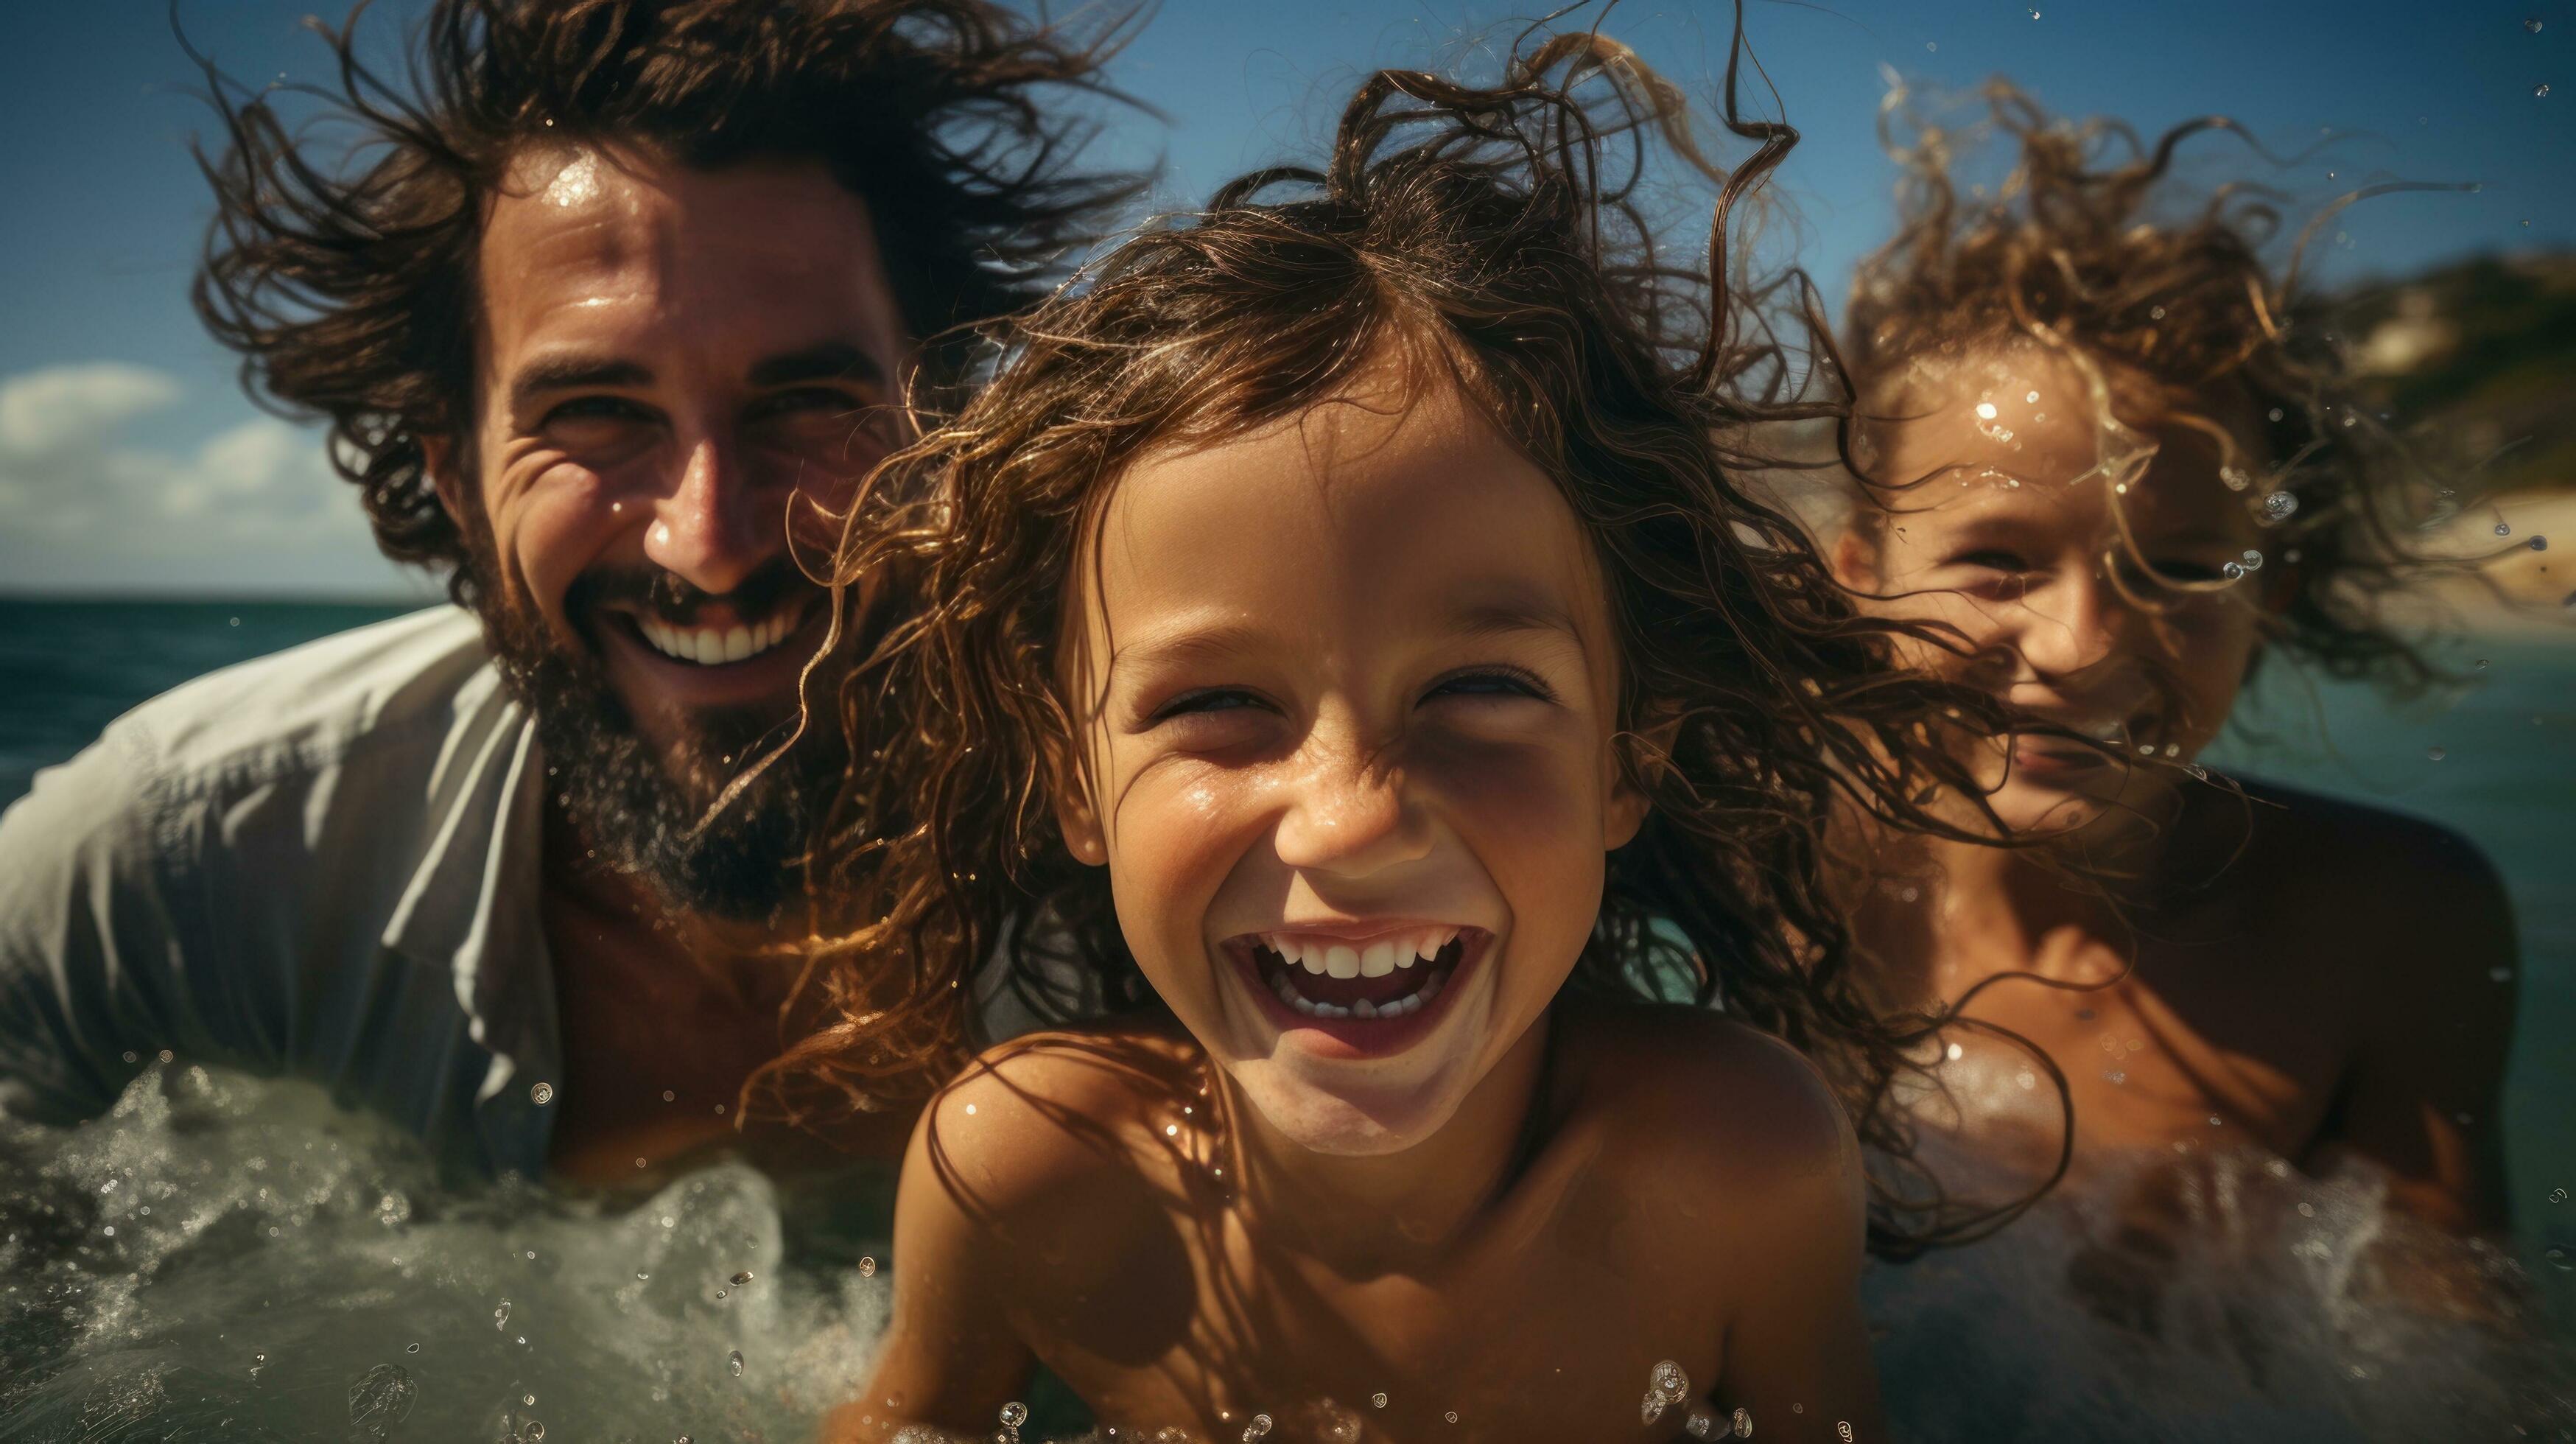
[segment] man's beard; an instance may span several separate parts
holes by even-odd
[[[784,750],[728,797],[726,789],[798,730],[796,714],[744,707],[690,709],[678,737],[666,747],[646,739],[593,651],[567,647],[538,620],[517,611],[485,567],[476,603],[490,649],[510,692],[531,710],[547,766],[546,789],[602,863],[644,882],[668,909],[726,921],[768,923],[805,892],[807,852],[845,766],[847,748],[827,708]],[[683,605],[705,595],[665,572],[648,576],[587,575],[567,594],[565,610],[574,628],[597,646],[598,602],[610,592]],[[755,578],[771,596],[808,584],[782,559],[790,575]]]

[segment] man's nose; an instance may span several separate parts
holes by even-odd
[[[1289,786],[1289,804],[1276,829],[1275,846],[1282,862],[1293,868],[1353,878],[1425,857],[1430,849],[1430,825],[1413,799],[1403,764],[1381,750],[1347,737],[1309,743],[1304,775]]]
[[[2017,647],[2026,662],[2043,680],[2071,676],[2097,664],[2120,648],[2134,615],[2107,578],[2095,570],[2069,576],[2029,599]]]
[[[710,433],[689,441],[676,481],[658,502],[645,541],[646,557],[656,565],[709,594],[730,593],[777,551],[782,538],[768,520],[775,509],[755,484],[730,438]]]

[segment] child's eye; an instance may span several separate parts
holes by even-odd
[[[1443,678],[1426,691],[1424,701],[1445,697],[1524,697],[1551,701],[1553,693],[1536,675],[1517,668],[1505,667],[1484,667]]]
[[[2020,573],[2029,570],[2028,562],[2017,553],[2002,549],[1987,548],[1962,553],[1952,558],[1952,564],[1970,566],[1999,572]]]
[[[1165,703],[1151,714],[1151,721],[1158,723],[1180,716],[1223,712],[1265,706],[1263,700],[1251,691],[1234,688],[1212,688],[1184,693]]]

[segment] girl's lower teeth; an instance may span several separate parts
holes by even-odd
[[[1444,987],[1448,973],[1444,970],[1431,973],[1416,992],[1383,1004],[1375,1004],[1364,998],[1349,1006],[1310,1001],[1299,994],[1284,973],[1273,974],[1273,990],[1285,1004],[1302,1015],[1326,1019],[1387,1019],[1408,1016],[1428,1005]]]

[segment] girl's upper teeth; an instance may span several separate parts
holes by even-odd
[[[1338,939],[1301,936],[1288,933],[1261,935],[1261,941],[1292,967],[1300,967],[1311,974],[1340,978],[1381,977],[1435,958],[1461,931],[1456,927],[1434,927],[1407,934],[1381,936],[1362,945]]]

